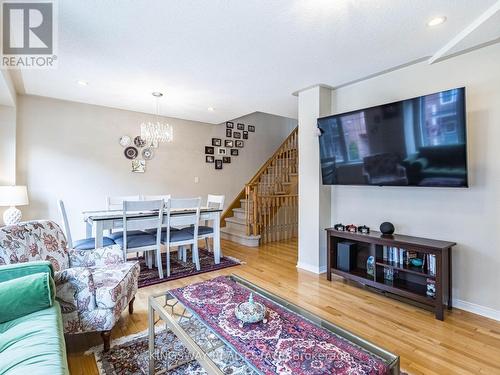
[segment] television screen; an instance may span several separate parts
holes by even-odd
[[[466,137],[465,88],[458,88],[424,96],[318,119],[321,164],[323,185],[352,185],[448,187],[468,187]]]

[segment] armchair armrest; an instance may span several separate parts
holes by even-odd
[[[54,282],[52,278],[52,267],[49,262],[35,262],[31,264],[27,263],[11,265],[0,268],[0,323],[7,322],[32,313],[51,307],[54,302],[55,289]]]
[[[82,267],[72,267],[56,273],[54,278],[57,292],[56,293],[56,298],[59,302],[63,313],[68,313],[76,311],[90,311],[96,309],[95,294],[95,288],[92,275],[89,269]]]
[[[123,253],[119,245],[111,245],[113,246],[104,247],[91,250],[78,250],[72,249],[69,253],[71,267],[91,267],[95,266],[104,267],[110,265],[124,263]]]

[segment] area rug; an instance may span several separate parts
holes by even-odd
[[[263,374],[290,374],[313,375],[327,374],[348,375],[387,375],[390,370],[387,364],[379,357],[352,343],[340,336],[307,320],[303,317],[259,295],[254,295],[254,300],[265,305],[267,309],[267,322],[241,326],[235,315],[235,308],[249,298],[250,291],[246,288],[227,277],[221,276],[213,279],[171,290],[170,293],[225,341],[229,343],[240,353],[244,353],[248,361]]]
[[[111,349],[106,353],[102,352],[102,344],[90,349],[85,353],[94,355],[100,375],[129,375],[148,374],[149,366],[148,333],[145,331],[140,333],[113,340]],[[158,329],[155,336],[155,373],[162,373],[170,375],[201,375],[207,373],[187,350],[180,341],[170,330]],[[208,355],[225,374],[244,375],[257,375],[254,371],[247,366],[244,361],[226,346],[198,320],[192,319],[181,324],[187,331],[191,337],[196,337],[196,342],[208,352],[208,349],[212,349]]]
[[[166,277],[166,259],[163,254],[163,266],[164,278],[160,280],[157,268],[148,269],[144,258],[140,258],[140,273],[138,283],[139,288],[174,280],[195,275],[222,269],[235,266],[242,264],[242,262],[236,258],[224,256],[221,259],[219,264],[215,264],[213,253],[205,249],[199,248],[200,268],[199,272],[191,261],[191,254],[188,249],[187,263],[178,260],[177,252],[172,252],[170,257],[171,265],[171,270],[170,277]]]

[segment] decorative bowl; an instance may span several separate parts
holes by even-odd
[[[243,302],[239,304],[235,309],[235,314],[236,318],[240,321],[239,326],[242,327],[246,324],[258,323],[259,322],[267,323],[266,314],[266,307],[262,303],[254,301],[253,297],[253,293],[251,293],[247,302]]]
[[[417,267],[421,267],[423,264],[423,260],[419,258],[415,258],[410,260],[411,265]]]

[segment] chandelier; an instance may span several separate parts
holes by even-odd
[[[152,94],[156,99],[156,111],[157,121],[150,121],[141,123],[141,138],[146,141],[147,144],[153,147],[158,147],[159,143],[170,142],[173,140],[173,129],[168,123],[164,123],[160,120],[159,109],[159,99],[164,95],[159,92],[153,92]]]

